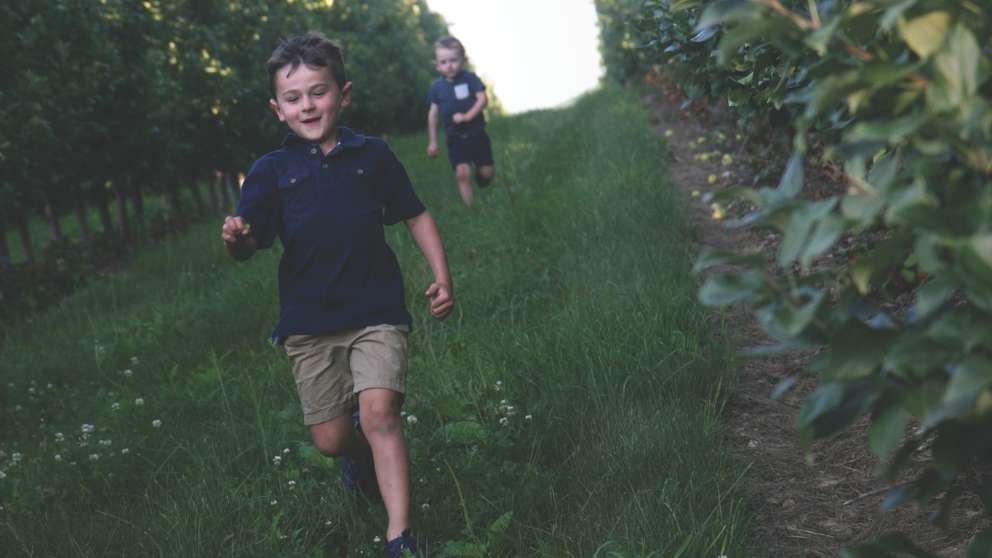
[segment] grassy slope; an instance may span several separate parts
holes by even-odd
[[[472,209],[461,208],[446,162],[426,160],[422,136],[391,140],[441,227],[455,280],[459,308],[446,322],[431,322],[420,294],[429,280],[426,267],[402,225],[389,233],[406,275],[410,306],[416,321],[412,343],[408,436],[413,464],[415,520],[430,554],[513,556],[696,556],[745,553],[745,519],[732,489],[736,471],[718,447],[720,393],[727,361],[725,348],[708,339],[704,313],[695,302],[678,203],[670,198],[660,161],[661,150],[634,98],[610,89],[586,98],[568,110],[531,113],[491,123],[500,180]],[[19,549],[24,555],[308,556],[376,553],[384,522],[381,507],[343,497],[335,464],[316,455],[307,443],[285,357],[264,341],[275,315],[274,252],[240,265],[227,260],[218,239],[219,223],[211,223],[139,257],[127,273],[93,284],[61,308],[15,331],[0,351],[0,471],[0,547]],[[82,435],[82,424],[94,424],[94,433]]]

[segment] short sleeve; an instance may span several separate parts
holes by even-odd
[[[379,163],[382,167],[383,171],[380,175],[383,181],[382,188],[384,195],[384,205],[383,220],[386,225],[391,225],[403,220],[417,216],[426,209],[415,192],[411,181],[403,165],[389,147],[383,142]]]
[[[479,77],[474,73],[470,73],[467,80],[469,84],[471,93],[476,93],[485,91],[486,87]]]
[[[432,85],[429,91],[428,98],[429,104],[441,104],[440,96],[438,90],[438,83],[435,81]]]
[[[276,177],[270,166],[264,159],[259,159],[250,169],[242,185],[237,209],[235,214],[245,219],[250,225],[258,248],[267,248],[271,246],[280,228],[281,209],[276,186]]]

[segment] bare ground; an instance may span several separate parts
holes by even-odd
[[[880,508],[887,486],[874,475],[879,462],[867,447],[866,420],[836,437],[812,445],[813,462],[808,464],[795,424],[802,402],[815,386],[815,380],[807,375],[784,398],[773,400],[770,393],[781,380],[802,371],[813,354],[809,351],[755,359],[740,359],[737,364],[736,385],[727,407],[727,445],[747,473],[745,477],[745,501],[754,520],[754,545],[772,557],[836,557],[844,545],[868,540],[878,534],[896,531],[909,534],[915,543],[942,557],[964,556],[968,540],[989,523],[975,497],[959,499],[949,529],[943,530],[927,523],[925,511],[911,504],[883,513]],[[724,228],[712,215],[701,194],[732,184],[750,185],[752,177],[769,161],[742,161],[741,153],[732,165],[724,165],[718,160],[700,161],[695,156],[705,149],[689,145],[700,136],[712,137],[719,129],[732,138],[737,133],[732,122],[720,122],[720,117],[704,110],[682,109],[680,98],[657,87],[645,99],[654,116],[656,128],[669,145],[671,179],[677,192],[685,196],[698,245],[759,252],[773,260],[776,243],[772,236],[748,230]],[[732,332],[739,349],[772,343],[746,309],[739,306],[713,315],[716,332]],[[830,180],[829,173],[812,173],[820,180]],[[836,188],[836,184],[820,184],[823,189]],[[715,185],[710,183],[711,174],[717,177]]]

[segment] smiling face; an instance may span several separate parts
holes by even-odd
[[[452,79],[462,70],[465,60],[459,50],[441,47],[435,48],[435,66],[438,72],[448,80]]]
[[[270,105],[281,122],[285,122],[294,133],[304,139],[319,144],[326,155],[338,141],[337,124],[341,110],[350,104],[351,82],[346,83],[343,88],[339,87],[327,67],[313,67],[301,63],[295,70],[288,64],[276,72],[274,80],[275,98],[270,100]]]

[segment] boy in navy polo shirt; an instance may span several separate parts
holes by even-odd
[[[474,196],[471,181],[471,166],[475,165],[475,178],[479,187],[485,187],[494,178],[494,164],[490,140],[485,131],[485,120],[482,112],[488,102],[483,83],[474,73],[463,68],[467,60],[462,43],[454,37],[446,36],[435,41],[435,67],[441,75],[432,85],[429,95],[430,105],[428,116],[428,128],[429,142],[427,153],[430,158],[438,154],[437,137],[438,116],[443,119],[449,160],[454,171],[460,194],[465,205],[471,205]]]
[[[384,226],[404,221],[432,269],[435,279],[425,292],[433,316],[441,320],[450,313],[454,300],[442,241],[433,220],[417,196],[402,165],[383,140],[358,134],[337,124],[342,109],[351,103],[352,87],[346,78],[341,50],[320,33],[312,32],[282,41],[267,62],[272,92],[271,109],[291,129],[281,148],[256,160],[244,181],[236,215],[226,218],[221,233],[230,254],[238,261],[251,257],[258,248],[268,248],[278,235],[284,248],[278,271],[280,315],[272,338],[283,344],[291,361],[304,416],[314,443],[323,454],[342,458],[342,478],[348,489],[379,490],[388,515],[387,549],[391,557],[417,552],[409,527],[409,464],[400,415],[407,362],[407,337],[412,320],[405,306],[402,277],[395,256],[385,241]]]

